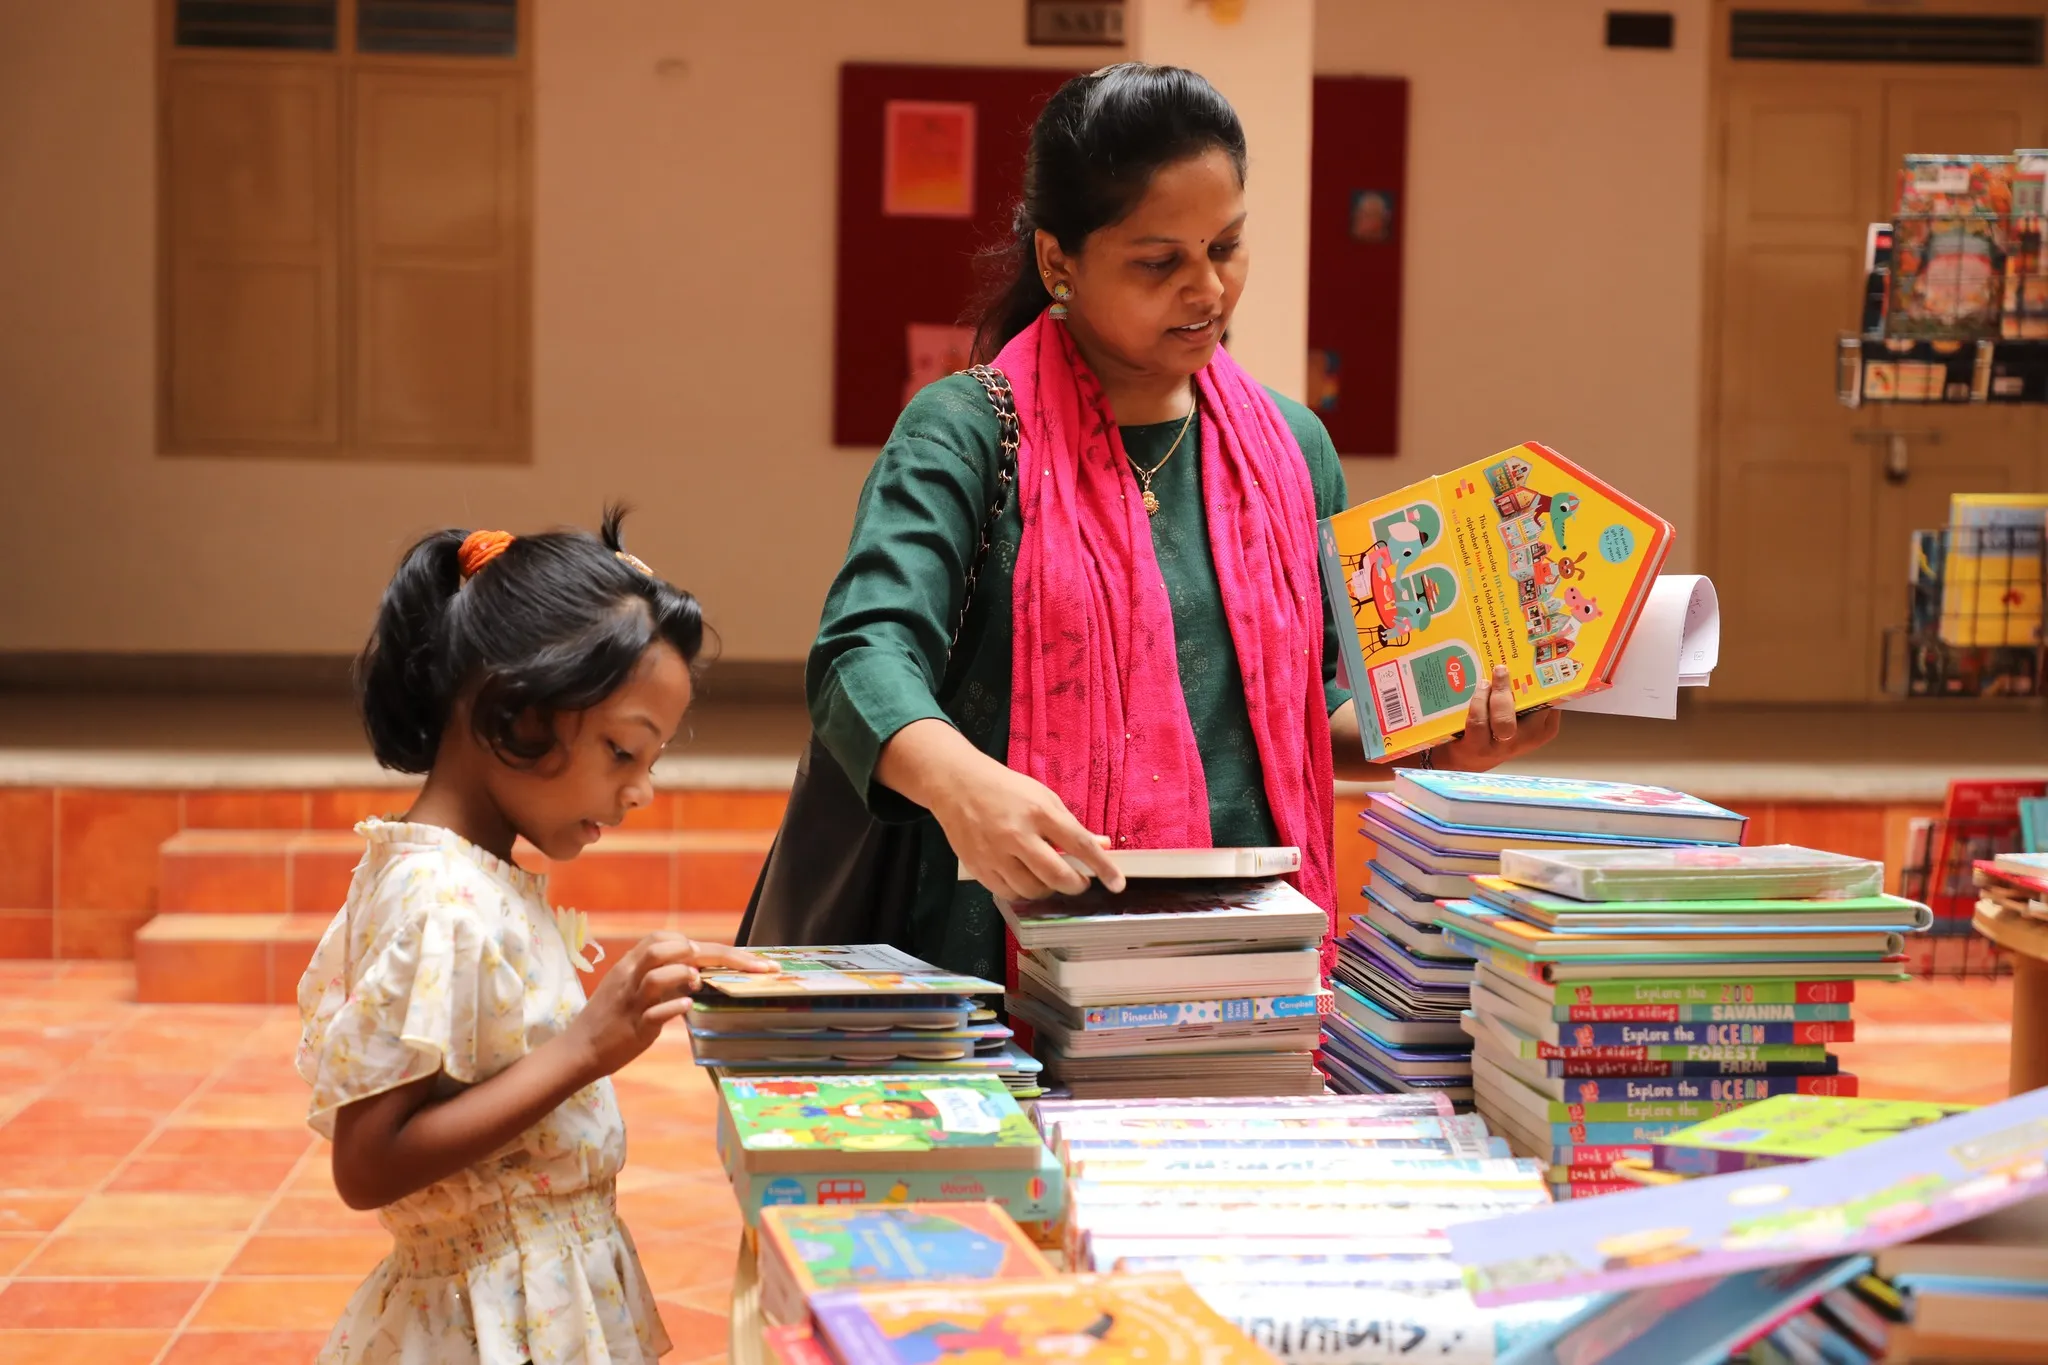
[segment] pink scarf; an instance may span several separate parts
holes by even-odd
[[[1049,786],[1088,829],[1110,836],[1117,848],[1200,848],[1212,842],[1204,772],[1179,681],[1173,619],[1140,492],[1101,387],[1063,326],[1042,315],[994,361],[1010,380],[1022,429],[1017,490],[1023,529],[1014,576],[1013,677],[1008,764]],[[1336,903],[1332,862],[1332,755],[1322,673],[1324,619],[1313,486],[1299,446],[1272,398],[1221,349],[1194,381],[1201,412],[1200,456],[1210,545],[1278,837],[1303,851],[1297,887],[1332,918],[1322,949],[1325,975],[1333,959]]]

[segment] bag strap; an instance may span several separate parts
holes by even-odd
[[[948,646],[948,660],[956,647],[974,598],[979,573],[988,556],[996,526],[1006,508],[1016,477],[1021,438],[1021,430],[1009,381],[1001,371],[986,365],[977,365],[966,371],[983,386],[996,413],[1000,427],[998,468],[995,493],[981,527],[977,547],[966,569],[963,603]]]

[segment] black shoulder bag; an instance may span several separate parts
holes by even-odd
[[[836,759],[814,732],[799,763],[789,802],[741,924],[737,941],[745,946],[897,943],[918,889],[920,834],[915,824],[890,824],[877,820]],[[948,648],[947,672],[974,595],[976,582],[1015,480],[1020,439],[1018,421],[1007,377],[989,366],[978,366],[968,371],[986,390],[1001,424],[996,491],[981,528],[978,545],[965,573],[965,593]]]

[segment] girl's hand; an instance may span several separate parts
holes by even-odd
[[[1490,679],[1480,682],[1469,705],[1465,732],[1431,751],[1431,766],[1447,771],[1487,772],[1512,759],[1548,744],[1559,732],[1562,714],[1553,709],[1540,709],[1530,714],[1524,723],[1517,718],[1507,666],[1497,664]]]
[[[701,984],[701,968],[721,968],[760,972],[777,971],[773,963],[754,954],[724,945],[696,943],[684,935],[663,931],[644,938],[608,972],[562,1037],[583,1057],[591,1079],[612,1075],[648,1049],[668,1022],[690,1011],[691,997]]]
[[[1073,855],[1095,873],[1112,893],[1123,890],[1124,879],[1105,854],[1106,839],[1087,831],[1052,791],[1031,777],[977,753],[973,762],[946,784],[931,809],[967,874],[1001,899],[1016,902],[1040,900],[1054,893],[1077,894],[1087,889],[1088,879],[1065,861],[1061,852]]]

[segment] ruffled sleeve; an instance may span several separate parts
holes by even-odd
[[[515,999],[522,983],[489,927],[499,910],[488,886],[467,885],[438,858],[401,860],[373,878],[359,878],[357,894],[326,931],[299,989],[302,1031],[296,1066],[313,1091],[308,1121],[315,1131],[331,1139],[337,1109],[441,1072],[464,1085],[486,1078],[513,1061],[518,1039],[498,1040],[491,1035],[505,1013],[495,1005],[509,993]]]

